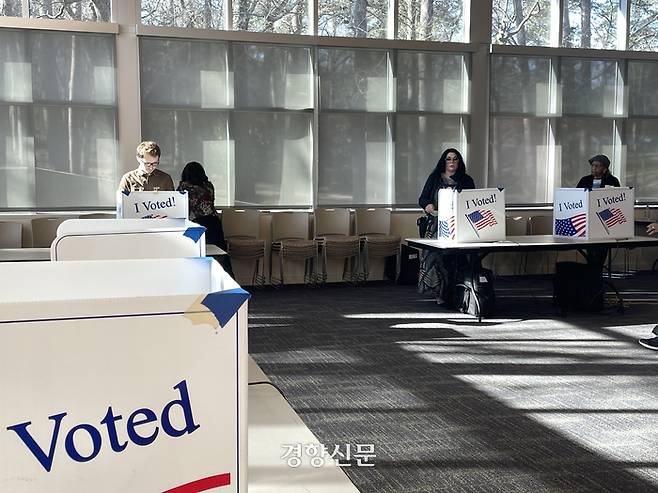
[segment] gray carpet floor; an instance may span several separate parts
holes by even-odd
[[[373,443],[375,451],[374,467],[359,466],[354,459],[344,470],[361,492],[658,492],[658,353],[640,347],[635,340],[647,336],[658,321],[658,276],[645,274],[630,280],[615,281],[625,294],[627,309],[623,315],[610,307],[599,313],[573,313],[558,317],[552,304],[549,278],[508,278],[496,280],[497,316],[479,323],[473,317],[451,312],[416,294],[414,287],[375,283],[360,287],[332,286],[321,288],[292,287],[255,291],[250,302],[249,351],[320,441],[329,447]]]

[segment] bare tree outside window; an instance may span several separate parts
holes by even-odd
[[[21,0],[0,0],[0,16],[22,16],[22,4]]]
[[[635,50],[655,51],[658,50],[658,3],[654,0],[632,0],[631,4],[629,34],[628,49]]]
[[[234,0],[233,7],[233,17],[234,29],[243,31],[266,32],[293,34],[308,34],[308,13],[306,0]]]
[[[223,29],[224,20],[223,15],[223,0],[141,0],[141,21],[142,25],[207,29]]]
[[[111,4],[110,0],[29,0],[29,7],[30,17],[35,18],[41,18],[67,20],[73,20],[97,22],[109,22],[111,19]]]
[[[492,0],[492,40],[494,44],[511,45],[545,46],[549,44],[550,36],[550,0]]]
[[[318,34],[325,36],[335,36],[365,38],[386,38],[387,14],[388,6],[386,0],[319,0],[318,7]]]
[[[464,40],[463,0],[400,0],[398,13],[399,31],[398,38],[403,39],[454,42],[460,42]]]
[[[617,30],[618,0],[569,0],[564,3],[563,18],[563,29],[562,42],[563,46],[581,48],[612,49],[616,48]]]

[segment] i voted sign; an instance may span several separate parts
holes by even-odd
[[[17,436],[24,444],[27,450],[43,468],[47,472],[52,471],[53,461],[59,445],[64,440],[64,453],[74,462],[83,463],[93,460],[101,451],[104,446],[116,453],[122,453],[131,444],[139,446],[148,446],[156,440],[160,432],[175,438],[194,432],[201,426],[195,423],[186,381],[183,380],[173,387],[180,392],[178,398],[166,404],[160,414],[148,407],[143,407],[131,412],[125,421],[122,415],[110,405],[102,418],[96,423],[69,424],[68,412],[61,412],[47,417],[51,421],[52,433],[42,444],[31,433],[30,426],[35,418],[6,427],[7,430],[15,432]],[[184,426],[179,428],[173,423],[172,414],[179,411],[183,414]]]
[[[131,192],[119,191],[117,194],[117,218],[163,218],[184,219],[188,219],[188,194],[184,191],[163,191]]]

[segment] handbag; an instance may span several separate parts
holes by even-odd
[[[428,217],[429,216],[425,215],[420,217],[417,220],[417,224],[419,231],[419,238],[425,238],[428,226]]]

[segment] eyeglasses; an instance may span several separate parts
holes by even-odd
[[[139,162],[146,166],[158,166],[159,164],[159,158],[157,161],[151,162],[148,161],[144,158],[139,158],[139,157],[137,158]]]

